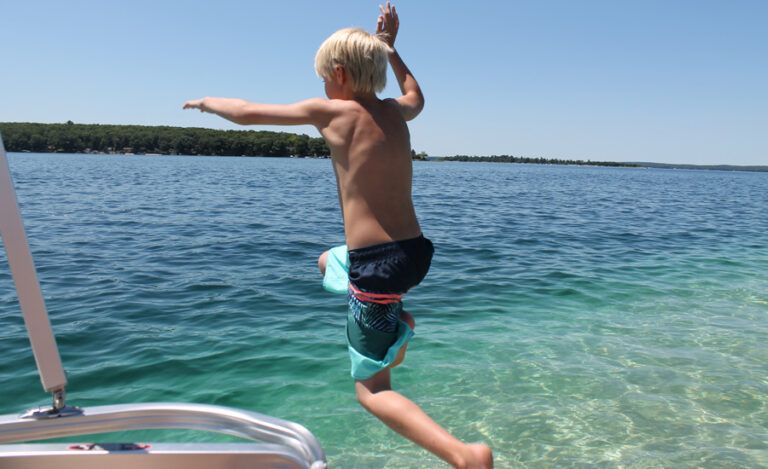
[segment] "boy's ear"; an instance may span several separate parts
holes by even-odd
[[[337,82],[338,83],[342,85],[345,84],[347,80],[346,71],[343,66],[337,64],[334,68],[334,76]]]

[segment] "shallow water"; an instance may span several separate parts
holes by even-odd
[[[463,440],[485,440],[495,448],[498,467],[768,467],[768,186],[768,174],[465,163],[415,163],[415,201],[425,234],[435,242],[436,255],[430,276],[406,298],[406,308],[417,317],[416,335],[404,365],[393,374],[395,386]],[[345,300],[323,292],[314,261],[323,250],[344,240],[329,160],[13,154],[10,161],[35,260],[69,380],[69,401],[81,406],[158,401],[186,401],[242,407],[303,423],[321,440],[333,467],[442,467],[440,462],[379,424],[355,403],[344,341]],[[0,413],[13,413],[45,402],[6,266],[0,269]],[[129,439],[177,441],[227,439],[196,433],[140,432]]]

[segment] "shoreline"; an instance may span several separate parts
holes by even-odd
[[[450,157],[430,156],[424,158],[414,158],[414,161],[422,161],[438,163],[454,162],[461,163],[493,163],[550,166],[597,167],[635,169],[691,170],[708,171],[741,172],[750,172],[755,173],[768,172],[768,166],[711,165],[679,164],[668,163],[636,162],[619,163],[615,162],[596,162],[586,161],[560,162],[544,159],[540,161],[504,161],[492,160],[493,157],[471,157],[467,159],[457,160]],[[83,151],[78,152],[56,151],[41,152],[37,151],[21,150],[23,151],[8,151],[8,153],[20,155],[29,154],[50,154],[104,156],[140,156],[161,157],[168,156],[191,157],[217,157],[242,158],[330,159],[330,156],[300,155],[277,156],[267,155],[219,155],[197,154],[163,153],[121,152]]]
[[[222,130],[188,127],[94,124],[77,124],[69,121],[63,124],[19,122],[0,122],[0,131],[7,151],[15,153],[55,153],[96,155],[203,156],[293,158],[330,159],[330,150],[323,139],[302,134],[256,130]],[[559,158],[503,155],[471,155],[463,154],[438,156],[412,150],[412,160],[442,162],[451,161],[597,167],[610,167],[733,171],[746,172],[768,172],[768,165],[690,164],[672,163],[600,161],[565,158]]]

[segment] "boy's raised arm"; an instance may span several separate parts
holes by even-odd
[[[424,97],[419,85],[411,72],[405,64],[394,47],[395,40],[399,27],[399,19],[395,7],[388,1],[385,6],[380,7],[381,14],[378,18],[377,25],[377,34],[390,46],[391,50],[389,54],[389,62],[398,81],[403,96],[396,99],[400,107],[403,117],[408,121],[414,119],[422,110],[424,106]]]
[[[255,103],[240,99],[206,97],[201,99],[187,101],[182,109],[198,109],[202,112],[209,112],[241,125],[314,125],[321,128],[326,126],[329,115],[327,101],[319,98],[310,99],[291,104],[269,104]]]

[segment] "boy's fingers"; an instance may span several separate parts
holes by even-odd
[[[183,109],[190,109],[201,108],[201,100],[191,100],[184,103]]]

